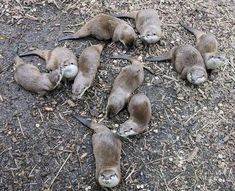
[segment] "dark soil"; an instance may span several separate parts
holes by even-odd
[[[81,1],[75,0],[50,0],[46,1],[28,0],[0,0],[0,64],[3,68],[0,77],[0,190],[62,190],[89,190],[93,191],[102,190],[95,181],[95,162],[92,152],[91,139],[92,131],[82,126],[69,115],[73,113],[78,113],[101,120],[103,119],[108,96],[113,82],[122,67],[129,63],[125,61],[113,61],[107,57],[115,52],[123,52],[123,47],[117,43],[111,43],[105,49],[102,55],[101,66],[92,88],[87,91],[81,100],[72,100],[71,83],[65,83],[59,88],[44,97],[28,92],[15,83],[13,76],[14,59],[18,47],[20,52],[24,52],[33,47],[51,49],[59,45],[64,45],[72,49],[78,56],[85,47],[99,42],[91,38],[57,44],[57,38],[63,35],[63,31],[75,31],[86,21],[98,13],[114,13],[145,8],[154,8],[158,10],[163,24],[164,38],[161,46],[157,44],[145,49],[141,44],[135,49],[124,51],[128,54],[141,58],[151,55],[159,55],[176,45],[189,43],[194,44],[196,39],[179,26],[178,22],[182,21],[199,29],[216,34],[220,44],[219,49],[225,54],[228,61],[225,66],[211,73],[209,81],[198,87],[189,84],[181,79],[171,67],[169,63],[145,63],[156,74],[153,75],[146,71],[144,84],[136,92],[144,92],[151,99],[153,115],[149,130],[143,134],[132,138],[128,141],[123,142],[123,149],[121,161],[122,181],[120,185],[112,190],[119,191],[139,190],[160,191],[193,191],[235,191],[235,122],[235,66],[234,62],[235,36],[235,4],[234,0],[183,1],[163,0],[152,1],[140,0],[133,3],[129,0],[112,1],[90,0]],[[102,120],[104,124],[113,129],[126,120],[129,113],[125,110],[115,118],[109,121]],[[41,71],[45,71],[45,61],[32,56],[24,60],[40,67]]]

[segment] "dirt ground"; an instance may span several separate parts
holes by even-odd
[[[210,74],[208,82],[196,87],[182,80],[170,66],[170,63],[146,63],[147,67],[151,68],[155,75],[145,71],[145,80],[142,86],[135,92],[144,92],[151,100],[153,114],[149,130],[143,134],[124,142],[121,161],[122,181],[120,185],[112,190],[117,191],[141,190],[158,191],[235,191],[235,126],[234,122],[235,114],[235,66],[234,61],[235,51],[235,0],[186,1],[162,0],[151,1],[145,0],[132,1],[128,0],[111,1],[85,0],[50,0],[46,1],[28,0],[0,0],[0,62],[3,66],[3,71],[0,75],[0,190],[28,190],[32,191],[41,190],[89,190],[93,191],[102,190],[95,181],[95,166],[91,143],[92,131],[82,126],[69,115],[73,113],[80,113],[99,120],[103,118],[108,96],[115,77],[128,62],[111,60],[107,57],[115,52],[123,52],[134,56],[143,58],[150,55],[158,55],[177,45],[184,44],[195,44],[195,38],[179,26],[178,22],[182,21],[199,29],[216,34],[219,42],[219,51],[226,54],[227,61],[226,65]],[[98,13],[111,13],[124,12],[144,8],[156,8],[162,21],[162,26],[164,37],[161,44],[151,45],[147,50],[140,44],[136,49],[126,50],[118,43],[110,43],[105,49],[102,55],[100,68],[92,88],[87,91],[81,100],[73,100],[71,94],[71,83],[64,83],[61,87],[44,97],[28,92],[15,83],[13,76],[14,57],[18,46],[20,52],[24,52],[31,48],[44,48],[51,49],[55,47],[64,45],[74,51],[78,56],[85,47],[99,42],[91,38],[57,44],[57,38],[63,36],[65,31],[75,31],[86,21]],[[102,120],[109,128],[115,128],[127,119],[129,113],[125,110],[111,121]],[[38,66],[45,72],[45,61],[33,56],[23,59]],[[134,22],[127,20],[130,24],[134,26]]]

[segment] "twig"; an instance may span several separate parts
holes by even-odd
[[[61,166],[57,173],[56,172],[56,176],[55,176],[50,184],[49,189],[50,189],[58,176],[62,169],[65,165],[68,160],[72,154],[73,153],[70,153],[64,162]]]
[[[130,173],[125,179],[126,180],[134,173],[136,166],[137,165],[135,165]]]
[[[17,115],[17,119],[21,130],[21,132],[25,138],[25,135],[23,131],[23,130],[19,117]]]
[[[182,174],[184,172],[182,172],[180,173],[169,181],[168,180],[168,184],[170,184]]]
[[[161,176],[165,184],[166,188],[167,191],[169,191],[169,188],[164,175],[161,168],[160,169]]]

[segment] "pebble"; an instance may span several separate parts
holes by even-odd
[[[225,111],[221,110],[220,109],[219,114],[223,115],[225,113],[223,112]]]
[[[158,133],[158,129],[154,129],[153,131],[154,133]]]
[[[162,83],[164,81],[162,79],[157,76],[153,78],[152,81],[153,86],[154,85],[158,85]]]
[[[221,107],[224,105],[221,103],[219,103],[218,106]]]

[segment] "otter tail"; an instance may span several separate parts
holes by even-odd
[[[122,55],[114,55],[109,58],[114,59],[119,59],[131,61],[132,58],[128,55],[124,54],[120,54]]]
[[[66,40],[73,40],[83,38],[89,36],[90,34],[89,30],[86,28],[88,28],[85,24],[82,28],[75,33],[71,35],[66,36],[59,39],[58,38],[58,42],[60,42]]]
[[[77,120],[83,125],[87,127],[92,129],[91,122],[92,124],[92,120],[90,118],[84,117],[78,114],[74,115],[75,114],[70,115],[75,119]]]
[[[50,53],[50,50],[46,50],[36,49],[35,50],[24,53],[19,55],[21,57],[29,56],[34,55],[36,55],[46,60],[47,60]]]
[[[181,22],[179,22],[180,25],[188,31],[194,35],[196,35],[194,36],[198,39],[201,35],[206,34],[203,32],[188,26]]]
[[[118,15],[114,15],[115,17],[120,18],[127,18],[136,19],[136,17],[139,11],[132,11],[134,12],[125,13]]]
[[[170,51],[169,51],[162,55],[158,56],[148,57],[144,59],[144,61],[148,61],[153,62],[157,61],[158,62],[162,61],[171,60],[172,57],[174,52],[175,51],[177,47],[172,48]]]

